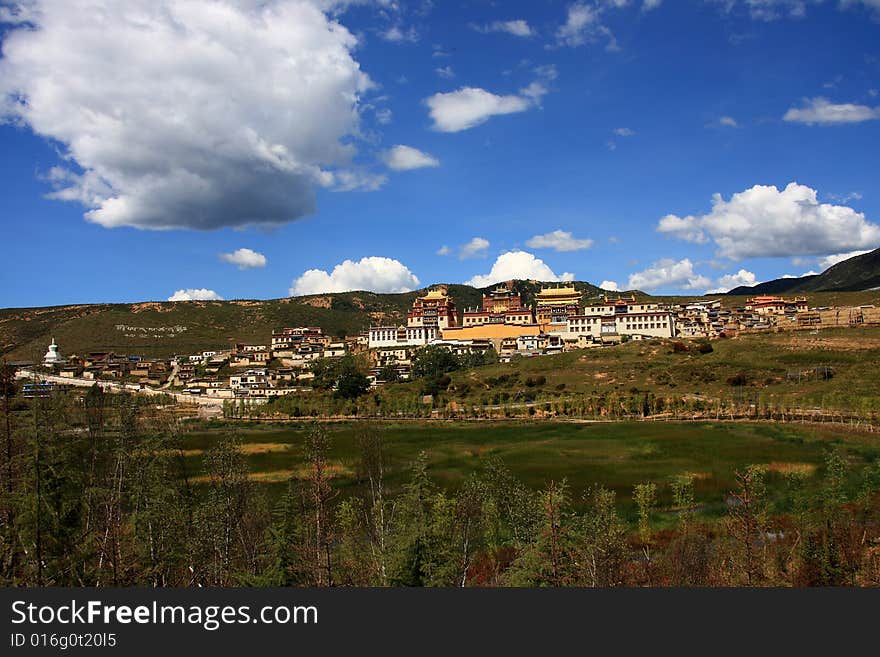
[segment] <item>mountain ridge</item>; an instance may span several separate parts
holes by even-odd
[[[880,248],[846,259],[830,267],[820,274],[793,278],[782,278],[769,281],[752,286],[740,286],[725,293],[731,296],[761,294],[783,294],[831,291],[835,292],[866,291],[880,287]]]

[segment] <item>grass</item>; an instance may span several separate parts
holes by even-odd
[[[773,490],[781,491],[785,473],[798,470],[816,479],[828,449],[841,449],[854,465],[876,459],[877,437],[834,428],[754,423],[567,423],[563,422],[507,423],[386,423],[374,425],[385,441],[389,463],[389,485],[395,490],[406,480],[408,466],[423,450],[428,455],[430,476],[445,488],[454,489],[489,456],[499,457],[515,475],[535,490],[554,480],[567,479],[577,497],[588,487],[596,482],[615,490],[625,510],[632,512],[631,491],[636,483],[652,481],[659,485],[661,505],[671,503],[668,483],[671,477],[687,471],[696,474],[695,494],[710,514],[721,510],[725,496],[735,485],[734,472],[750,464],[768,465],[768,483]],[[265,485],[272,496],[278,494],[289,476],[305,474],[302,447],[309,424],[288,424],[237,429],[255,482]],[[332,440],[330,459],[338,488],[344,493],[353,490],[358,457],[356,423],[325,424]],[[193,432],[186,437],[187,457],[193,470],[200,472],[203,453],[229,428],[219,426]]]

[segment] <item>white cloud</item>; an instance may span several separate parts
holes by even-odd
[[[670,215],[663,217],[658,224],[658,231],[672,237],[695,243],[705,243],[711,239],[718,247],[718,255],[735,260],[753,257],[785,257],[809,255],[822,255],[880,246],[880,226],[866,221],[865,215],[847,206],[818,203],[816,190],[793,182],[780,191],[774,186],[758,185],[733,195],[729,201],[725,201],[720,194],[713,195],[711,212],[704,215],[681,217]]]
[[[561,45],[576,47],[584,44],[591,39],[599,24],[599,11],[582,2],[578,2],[568,6],[566,23],[558,28],[556,34],[557,42]]]
[[[728,116],[722,116],[719,120],[719,124],[722,126],[735,128],[738,127],[738,123],[734,117]]]
[[[446,79],[451,79],[455,77],[455,73],[451,66],[444,67],[435,68],[435,73],[440,77]]]
[[[716,281],[717,287],[714,289],[706,290],[705,294],[710,294],[725,293],[737,287],[744,286],[754,286],[761,282],[756,279],[756,275],[752,272],[745,269],[740,269],[737,273],[722,276]]]
[[[535,81],[520,90],[520,95],[532,100],[536,106],[540,106],[540,101],[543,96],[550,92],[544,83],[539,81]]]
[[[447,245],[443,245],[436,251],[436,255],[441,256],[446,256],[450,254],[451,250],[449,246]]]
[[[168,299],[168,301],[192,301],[215,300],[223,300],[223,297],[214,291],[209,289],[181,289],[176,291]]]
[[[706,276],[695,273],[693,263],[686,258],[679,261],[671,259],[664,259],[655,263],[650,267],[640,272],[634,273],[629,276],[628,289],[652,290],[662,289],[689,290],[704,289],[712,283]]]
[[[618,283],[614,281],[607,280],[603,280],[599,286],[602,290],[612,291],[616,292],[620,290]]]
[[[822,272],[833,266],[841,262],[860,255],[870,252],[870,250],[856,250],[848,252],[829,255],[819,259],[818,263]]]
[[[266,267],[267,259],[265,255],[247,248],[240,248],[233,252],[220,254],[220,259],[225,262],[236,265],[241,270]]]
[[[377,108],[374,112],[376,119],[380,124],[385,125],[390,124],[393,118],[393,114],[391,109],[387,108]]]
[[[486,239],[481,237],[474,237],[467,243],[461,246],[459,250],[459,259],[463,260],[484,255],[490,246],[490,242]]]
[[[629,137],[635,135],[635,131],[629,128],[623,127],[615,128],[613,131],[614,134],[621,137]]]
[[[432,156],[424,152],[412,147],[398,144],[394,146],[384,154],[383,159],[387,166],[392,169],[398,171],[404,171],[422,168],[439,166],[440,162]]]
[[[533,254],[522,251],[512,251],[499,255],[488,274],[475,276],[465,283],[475,287],[486,287],[501,282],[514,279],[535,280],[547,282],[568,281],[574,280],[574,275],[570,273],[564,273],[557,276],[543,260],[536,258]]]
[[[381,38],[392,43],[406,43],[404,42],[414,43],[419,40],[419,35],[417,30],[413,27],[407,28],[403,28],[397,24],[380,33]]]
[[[559,75],[556,66],[551,64],[537,66],[533,70],[536,75],[545,80],[551,81],[557,79]]]
[[[383,174],[378,174],[358,168],[338,171],[332,174],[332,191],[337,192],[362,191],[374,191],[380,189],[387,181],[387,177]]]
[[[484,33],[499,32],[507,33],[514,36],[526,38],[534,36],[535,32],[531,27],[526,20],[516,19],[517,20],[496,21],[483,25],[472,25],[471,27],[477,31]]]
[[[752,19],[764,21],[771,21],[783,18],[801,19],[806,16],[808,5],[822,5],[826,0],[705,0],[718,5],[727,13],[742,6]],[[834,0],[842,8],[865,6],[866,9],[880,11],[880,0]]]
[[[783,121],[813,125],[830,125],[862,122],[870,120],[880,119],[880,107],[873,108],[863,105],[848,103],[835,104],[825,98],[817,97],[806,101],[802,108],[790,108],[783,117]]]
[[[369,291],[381,293],[398,293],[411,291],[419,287],[419,280],[407,267],[397,260],[385,257],[374,257],[365,257],[358,261],[347,260],[335,266],[332,272],[316,269],[306,271],[292,283],[288,294],[292,296],[352,291]]]
[[[558,252],[568,252],[589,249],[595,242],[591,239],[580,239],[573,237],[571,232],[556,230],[545,234],[534,236],[526,242],[527,246],[538,249],[543,248],[547,248],[552,249]]]
[[[59,143],[71,170],[54,172],[55,198],[85,204],[87,220],[108,227],[212,229],[229,226],[274,226],[312,213],[315,205],[314,185],[334,186],[337,171],[346,168],[356,151],[347,138],[358,133],[360,96],[372,85],[351,54],[358,40],[341,25],[329,19],[312,0],[227,1],[203,0],[26,0],[30,21],[5,33],[0,64],[0,118],[28,126],[35,134]]]
[[[620,8],[628,4],[628,0],[606,0],[604,6],[597,5],[593,6],[581,1],[570,4],[567,10],[566,22],[558,28],[555,35],[556,39],[556,46],[578,47],[589,43],[593,43],[604,37],[606,41],[605,50],[614,52],[620,50],[615,37],[609,28],[601,22],[601,16],[605,6]]]
[[[536,105],[531,98],[515,95],[500,96],[480,88],[463,87],[455,91],[446,93],[438,93],[426,99],[434,129],[443,132],[457,132],[471,128],[486,122],[490,117],[526,111]]]
[[[842,195],[830,193],[826,196],[833,201],[842,203],[846,203],[850,201],[856,200],[860,200],[864,197],[861,193],[857,192],[850,192]]]

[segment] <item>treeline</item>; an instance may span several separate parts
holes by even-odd
[[[857,472],[837,453],[829,453],[820,481],[798,471],[787,475],[784,495],[770,497],[765,486],[766,472],[757,466],[744,469],[726,500],[728,512],[721,520],[705,521],[698,514],[692,475],[682,474],[667,482],[644,482],[633,489],[637,518],[625,517],[612,491],[598,485],[584,491],[572,490],[563,480],[535,492],[516,479],[500,460],[488,459],[453,492],[433,482],[425,456],[412,463],[405,485],[393,490],[388,487],[388,462],[381,432],[366,422],[359,425],[355,484],[340,491],[330,457],[330,437],[319,424],[310,428],[302,446],[303,466],[275,502],[249,475],[247,461],[234,434],[226,435],[204,454],[202,470],[195,473],[185,451],[186,440],[174,418],[130,395],[105,395],[95,388],[80,403],[69,397],[43,398],[13,409],[4,395],[3,491],[0,506],[0,559],[3,585],[150,586],[724,586],[880,586],[880,465],[874,463]]]
[[[587,393],[568,392],[563,385],[548,387],[543,376],[526,377],[517,387],[510,386],[503,375],[489,382],[490,389],[479,389],[474,382],[459,382],[426,398],[433,381],[444,383],[444,374],[439,379],[422,381],[424,388],[378,388],[353,399],[322,391],[306,392],[270,399],[268,403],[255,403],[245,399],[224,401],[223,409],[225,418],[312,418],[347,417],[372,418],[519,419],[586,419],[595,420],[688,419],[726,419],[840,423],[875,431],[880,425],[880,416],[867,399],[863,406],[844,410],[832,399],[828,405],[796,405],[795,401],[763,394],[735,393],[728,397],[664,394],[636,389]]]

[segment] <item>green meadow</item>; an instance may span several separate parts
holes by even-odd
[[[366,429],[380,431],[386,448],[389,486],[394,490],[406,480],[408,467],[421,452],[428,454],[430,476],[442,486],[453,489],[491,457],[500,458],[513,474],[535,490],[552,481],[567,480],[577,500],[590,485],[598,483],[615,490],[623,508],[631,511],[631,490],[636,483],[652,481],[658,484],[661,504],[670,503],[669,478],[688,471],[695,476],[695,493],[706,513],[721,512],[727,492],[735,487],[734,472],[751,464],[767,465],[770,490],[782,495],[788,473],[801,472],[809,479],[818,479],[828,450],[840,450],[854,467],[880,458],[880,437],[835,427],[766,423],[716,422],[642,422],[586,423],[544,421],[540,422],[430,422],[332,423],[321,425],[331,436],[331,463],[335,485],[343,494],[352,492],[357,482],[358,432]],[[306,471],[303,444],[309,423],[263,425],[219,424],[192,431],[183,439],[189,468],[201,480],[203,452],[229,431],[238,435],[253,478],[273,497],[280,493],[291,476],[302,477]]]

